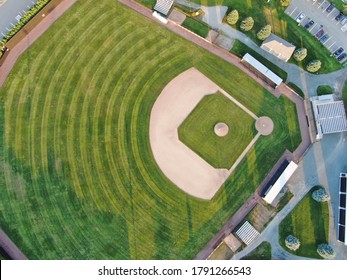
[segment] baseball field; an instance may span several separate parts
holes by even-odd
[[[20,57],[7,80],[0,90],[0,226],[16,243],[30,259],[192,259],[254,191],[285,149],[294,150],[301,141],[295,105],[284,97],[276,98],[235,67],[183,39],[125,7],[113,0],[94,1],[84,0],[78,2]],[[258,116],[268,116],[275,122],[272,135],[260,137],[244,159],[212,200],[206,201],[189,196],[166,178],[155,161],[150,147],[149,130],[150,113],[154,103],[167,83],[191,67],[196,68]]]

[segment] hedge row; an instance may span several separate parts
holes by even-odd
[[[3,41],[0,42],[5,43],[8,41],[19,31],[39,12],[44,6],[48,4],[51,0],[37,0],[36,4],[33,5],[22,17],[18,22],[18,23],[13,26],[13,27],[6,35],[2,40]]]

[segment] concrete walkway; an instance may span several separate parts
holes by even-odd
[[[202,20],[208,24],[214,29],[223,34],[233,39],[236,39],[242,42],[282,69],[288,73],[288,77],[286,82],[292,82],[301,88],[309,96],[315,96],[317,87],[320,85],[330,85],[337,92],[341,92],[345,81],[347,78],[347,68],[342,69],[333,73],[318,75],[309,73],[294,64],[284,62],[262,49],[243,33],[222,22],[222,20],[226,12],[228,7],[222,6],[207,7],[198,5],[185,0],[175,0],[177,3],[195,8],[201,8],[205,13]]]

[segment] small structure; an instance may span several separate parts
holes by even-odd
[[[162,16],[166,18],[169,14],[172,8],[174,1],[175,0],[157,0],[157,1],[153,9],[154,11],[158,13]]]
[[[224,239],[225,244],[235,253],[241,246],[242,245],[240,241],[231,233]]]
[[[269,186],[265,191],[263,198],[266,202],[270,204],[274,201],[276,197],[280,192],[283,187],[293,174],[297,168],[298,166],[292,160],[286,167],[283,172],[279,177],[274,184]]]
[[[346,245],[347,245],[347,235],[346,224],[347,220],[346,211],[346,199],[347,179],[347,173],[340,173],[340,178],[339,199],[339,205],[338,226],[338,240],[342,242]]]
[[[264,65],[257,60],[252,56],[250,54],[246,53],[243,57],[241,61],[244,65],[248,68],[259,77],[275,88],[281,84],[283,80]]]
[[[247,220],[236,232],[236,235],[247,245],[251,244],[260,234]]]
[[[277,36],[273,34],[272,34],[262,43],[261,48],[277,57],[282,60],[286,62],[289,60],[295,50],[296,47],[292,44]]]
[[[312,105],[315,118],[317,133],[317,137],[316,135],[317,140],[322,139],[324,133],[325,134],[336,133],[340,132],[347,131],[347,126],[346,113],[345,113],[343,101],[334,99],[334,94],[330,95],[325,95],[311,98]]]

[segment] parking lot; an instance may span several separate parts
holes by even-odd
[[[337,57],[347,52],[347,23],[342,24],[340,20],[335,19],[341,12],[333,6],[327,12],[327,8],[330,6],[330,2],[326,0],[292,0],[290,6],[284,11],[295,20],[298,20],[300,25],[305,28],[314,36],[316,36],[317,40],[327,48],[332,54],[342,47],[344,49]],[[339,61],[342,63],[347,61],[347,56]]]
[[[19,1],[15,0],[7,0],[7,1],[3,3],[0,7],[0,39],[2,39],[8,32],[18,21],[21,17],[24,14],[35,4],[36,0],[23,0]]]

